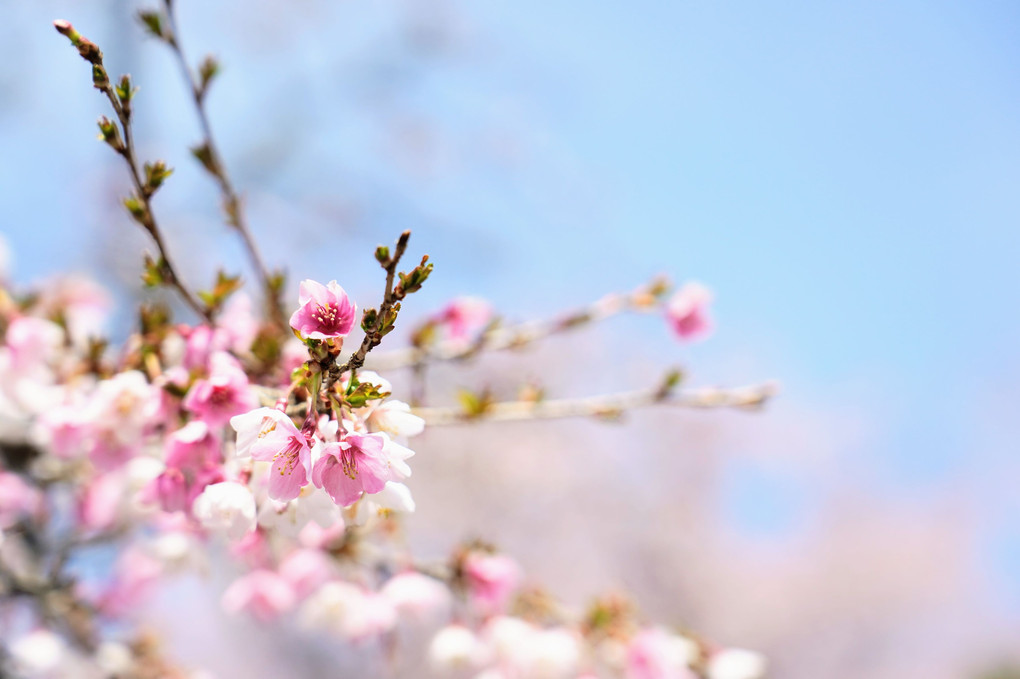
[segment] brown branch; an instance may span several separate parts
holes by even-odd
[[[431,345],[401,349],[373,356],[369,364],[370,369],[382,371],[416,367],[425,364],[439,362],[456,362],[468,360],[486,351],[497,351],[521,348],[550,336],[573,330],[589,324],[607,319],[624,312],[648,313],[657,310],[671,286],[664,278],[656,278],[646,285],[630,293],[608,295],[589,305],[549,319],[534,321],[511,326],[495,326],[483,331],[476,341],[467,346],[462,342],[441,342]]]
[[[97,46],[78,34],[68,21],[58,21],[53,23],[58,32],[70,39],[83,58],[93,65],[93,86],[107,96],[120,123],[123,141],[107,136],[106,140],[126,162],[139,203],[137,211],[129,207],[135,219],[147,232],[155,243],[160,255],[162,278],[176,289],[184,301],[205,320],[210,320],[209,312],[191,292],[184,286],[170,257],[150,203],[158,185],[153,186],[147,179],[144,183],[134,149],[133,134],[130,122],[131,113],[129,96],[123,103],[111,83],[103,62],[102,53]]]
[[[267,309],[273,322],[281,329],[286,328],[286,320],[278,290],[248,226],[241,200],[232,183],[215,141],[205,104],[205,97],[210,79],[197,80],[188,62],[179,39],[179,34],[172,1],[164,0],[169,31],[163,38],[175,55],[190,91],[204,137],[202,144],[194,151],[199,160],[215,179],[222,194],[227,223],[236,230],[242,241],[256,275],[260,278],[266,300]]]
[[[428,426],[444,426],[475,423],[537,420],[582,417],[617,418],[626,411],[649,406],[660,405],[699,409],[729,408],[744,409],[758,409],[778,392],[778,386],[775,382],[731,388],[707,387],[665,391],[663,387],[574,399],[499,402],[487,404],[480,412],[473,413],[459,407],[438,407],[416,408],[411,411],[425,420]]]
[[[383,300],[370,327],[365,328],[365,336],[357,351],[352,354],[342,366],[333,361],[323,369],[327,373],[324,388],[327,392],[343,374],[349,371],[355,371],[362,367],[369,352],[381,343],[383,337],[388,330],[386,329],[387,319],[399,309],[399,302],[406,293],[398,286],[394,288],[394,280],[400,260],[405,252],[410,236],[410,231],[405,231],[399,236],[393,256],[386,253],[385,260],[380,260],[386,271],[386,282]],[[423,266],[427,256],[422,261]]]

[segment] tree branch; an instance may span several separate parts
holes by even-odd
[[[434,362],[455,362],[468,360],[486,351],[497,351],[521,348],[550,336],[573,330],[588,324],[604,320],[625,312],[649,313],[658,309],[662,300],[672,287],[664,278],[658,278],[630,293],[608,295],[589,305],[549,319],[528,322],[513,326],[503,327],[498,326],[485,330],[476,341],[467,346],[462,342],[444,342],[418,347],[410,347],[373,356],[368,366],[372,369],[381,371],[415,367]]]
[[[594,417],[613,419],[632,409],[658,405],[700,409],[726,408],[756,409],[761,407],[778,392],[778,385],[772,381],[767,383],[731,388],[696,388],[673,391],[656,388],[574,399],[497,402],[486,405],[478,412],[470,412],[460,407],[438,407],[416,408],[411,411],[425,420],[427,426],[446,426],[481,422],[497,422]]]
[[[161,37],[174,53],[191,94],[204,138],[201,144],[193,149],[194,154],[206,169],[215,179],[219,187],[228,224],[236,230],[242,241],[253,268],[260,280],[264,291],[266,307],[273,322],[281,329],[286,328],[286,320],[279,294],[279,286],[274,284],[274,278],[269,271],[247,224],[242,202],[232,183],[215,141],[205,105],[205,98],[210,80],[215,73],[216,65],[211,59],[207,60],[202,80],[196,79],[181,45],[173,4],[170,0],[164,0],[169,32]]]
[[[324,388],[327,392],[345,372],[357,370],[362,367],[369,352],[381,343],[383,337],[392,330],[400,305],[400,301],[408,294],[417,290],[428,275],[432,265],[426,265],[429,256],[423,257],[422,262],[408,275],[401,273],[401,283],[395,286],[394,281],[399,263],[406,250],[411,231],[404,231],[398,239],[394,253],[390,255],[388,248],[380,246],[376,252],[377,259],[386,271],[386,281],[383,300],[378,310],[366,309],[363,324],[365,336],[358,350],[351,355],[342,366],[333,361],[323,369],[327,373]]]
[[[130,79],[125,75],[120,84],[126,94],[122,96],[114,89],[104,65],[102,53],[97,46],[83,37],[67,21],[58,21],[53,23],[57,31],[69,38],[82,57],[93,65],[93,85],[107,97],[119,121],[124,141],[118,139],[116,126],[104,117],[100,121],[100,128],[104,139],[126,162],[136,194],[135,199],[127,199],[124,203],[134,218],[151,236],[159,251],[161,279],[175,288],[186,303],[205,320],[210,320],[210,313],[193,294],[184,286],[170,257],[151,205],[152,197],[162,181],[169,173],[160,160],[157,164],[160,175],[157,182],[150,177],[150,166],[146,166],[147,174],[144,181],[134,150],[130,102],[132,94]]]

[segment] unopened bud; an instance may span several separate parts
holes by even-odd
[[[79,54],[86,60],[95,65],[102,65],[102,53],[96,45],[82,36],[73,27],[67,20],[56,20],[54,24],[55,29],[61,34],[68,38],[74,46],[78,48]]]
[[[149,33],[155,37],[162,39],[166,39],[166,33],[163,24],[163,17],[159,12],[153,11],[143,11],[138,12],[138,19]]]
[[[207,171],[216,176],[220,174],[211,150],[207,143],[203,143],[191,148],[191,153],[202,165]]]
[[[144,163],[145,187],[150,193],[154,193],[173,172],[173,168],[168,168],[163,160],[158,160],[153,163]]]
[[[215,58],[211,56],[206,56],[199,66],[200,88],[200,93],[204,95],[209,85],[220,69],[219,64]]]
[[[106,117],[102,115],[97,122],[100,132],[99,139],[107,143],[118,152],[122,152],[124,149],[117,124]]]
[[[145,226],[147,216],[147,209],[143,201],[135,195],[132,195],[123,199],[123,203],[125,207],[134,219]]]
[[[92,70],[92,77],[94,88],[101,90],[105,90],[110,84],[108,76],[104,67],[100,64],[94,64]]]
[[[65,20],[55,20],[53,24],[58,33],[67,37],[75,44],[80,39],[80,35],[74,29],[71,23]]]
[[[121,76],[119,83],[115,86],[115,91],[120,102],[125,110],[129,110],[131,100],[138,89],[133,87],[130,76],[126,74]]]

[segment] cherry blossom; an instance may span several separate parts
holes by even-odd
[[[271,570],[259,569],[251,572],[235,580],[225,592],[222,599],[224,608],[229,612],[236,613],[243,610],[249,612],[257,619],[264,622],[272,620],[293,607],[296,601],[296,597],[292,587],[283,577]]]
[[[678,338],[684,341],[694,341],[703,339],[710,334],[713,326],[708,311],[713,296],[710,290],[698,282],[690,282],[683,285],[672,297],[667,304],[665,313],[669,324]]]
[[[311,457],[309,441],[304,432],[300,431],[286,415],[275,409],[262,408],[231,418],[231,424],[238,433],[237,455],[242,456],[250,455],[253,459],[271,463],[269,478],[269,495],[272,499],[283,502],[297,498],[303,486],[307,484]]]
[[[254,530],[256,525],[256,501],[250,490],[244,485],[234,482],[227,481],[208,485],[194,501],[192,510],[195,517],[204,528],[223,533],[232,540],[238,540]]]
[[[477,297],[463,296],[452,300],[436,317],[437,322],[444,327],[450,340],[456,342],[465,342],[474,338],[491,320],[494,316],[493,308],[488,301]]]
[[[707,671],[708,679],[761,679],[765,676],[767,665],[765,658],[759,653],[743,649],[730,648],[717,651],[711,655],[707,664]]]
[[[345,507],[351,506],[365,493],[377,493],[383,489],[387,481],[394,477],[391,460],[384,452],[387,442],[383,436],[348,433],[339,441],[319,444],[316,455],[317,460],[312,471],[312,482],[318,487],[323,488],[336,503]]]
[[[630,641],[627,649],[626,662],[626,679],[696,679],[688,667],[697,659],[697,647],[692,641],[659,628],[651,628],[642,631]]]
[[[520,580],[520,569],[516,562],[508,556],[471,552],[465,557],[463,568],[469,591],[477,606],[490,614],[503,610]]]
[[[210,359],[209,377],[196,381],[183,401],[183,406],[211,427],[217,427],[226,424],[232,417],[251,410],[257,406],[257,400],[250,389],[246,374],[238,362],[226,352],[216,352]]]
[[[308,340],[330,340],[346,336],[352,329],[356,313],[356,306],[349,299],[345,291],[334,280],[325,285],[312,280],[305,280],[300,284],[299,307],[290,318],[290,326]]]

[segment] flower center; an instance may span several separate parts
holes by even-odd
[[[351,447],[341,451],[340,458],[340,462],[343,470],[346,476],[353,480],[357,478],[358,474],[358,469],[357,458],[354,447]]]
[[[341,312],[338,305],[331,303],[326,304],[318,304],[313,314],[313,318],[320,324],[325,327],[331,328],[335,328],[339,325],[341,317]]]
[[[301,449],[301,443],[297,437],[291,435],[287,447],[274,455],[274,463],[279,462],[278,469],[281,476],[288,475],[292,473],[299,461],[299,452]]]
[[[209,398],[210,403],[214,405],[221,406],[226,405],[231,399],[231,390],[228,386],[222,385],[215,385],[212,389]]]

